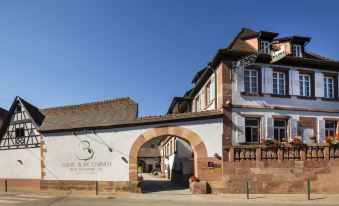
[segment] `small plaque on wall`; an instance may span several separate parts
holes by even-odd
[[[208,162],[208,168],[210,169],[214,169],[214,163],[212,162]]]

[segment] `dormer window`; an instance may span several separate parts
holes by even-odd
[[[293,45],[293,56],[298,57],[302,57],[302,49],[301,45]]]
[[[269,54],[270,52],[270,50],[269,41],[261,41],[261,48],[260,48],[262,53]]]

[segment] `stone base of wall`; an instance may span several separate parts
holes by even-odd
[[[339,182],[337,179],[339,168],[339,160],[334,160],[326,161],[322,160],[318,161],[284,161],[280,162],[276,161],[263,161],[259,162],[246,160],[239,162],[225,162],[223,170],[224,174],[222,183],[218,183],[223,187],[216,188],[215,192],[220,193],[245,193],[246,183],[248,180],[250,189],[250,193],[272,194],[283,193],[292,193],[297,194],[306,193],[307,178],[309,177],[311,182],[311,192],[318,193],[339,193]]]
[[[44,190],[70,190],[91,191],[95,191],[96,189],[96,182],[94,181],[61,181],[63,180],[56,181],[50,180],[46,180],[41,182],[41,189]],[[98,190],[101,191],[122,192],[129,192],[140,193],[141,191],[140,187],[138,182],[120,181],[98,181]]]
[[[35,191],[40,190],[40,185],[41,181],[36,179],[7,179],[7,191],[10,192],[24,190],[33,190]],[[6,180],[4,179],[0,179],[0,191],[5,191]]]
[[[197,182],[191,182],[189,186],[190,190],[193,194],[207,194],[207,190],[206,192],[207,187],[205,186],[207,186],[206,181],[201,181]]]

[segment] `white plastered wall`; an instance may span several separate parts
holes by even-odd
[[[262,129],[262,133],[261,137],[266,139],[267,135],[267,127],[265,119],[270,118],[273,116],[277,116],[281,115],[284,116],[288,116],[292,119],[299,121],[299,117],[301,116],[306,117],[314,117],[317,119],[317,123],[316,127],[317,133],[316,132],[317,138],[317,142],[324,142],[323,138],[319,135],[319,121],[326,119],[334,118],[338,118],[339,117],[339,113],[331,113],[311,112],[293,111],[283,110],[261,109],[251,109],[239,108],[236,108],[232,109],[232,118],[233,122],[236,122],[237,117],[244,116],[260,116],[263,121],[262,122],[263,126]],[[232,128],[232,140],[233,144],[239,144],[239,141],[237,135],[237,129],[235,123]]]
[[[45,180],[82,180],[115,181],[129,181],[129,158],[130,150],[133,144],[138,137],[149,129],[160,126],[167,126],[159,124],[149,126],[131,127],[120,129],[112,129],[98,130],[93,133],[88,131],[86,134],[80,133],[76,135],[72,133],[56,133],[44,134],[45,138],[45,146],[47,150],[45,157],[46,173]],[[169,125],[171,126],[177,126],[186,128],[198,134],[205,144],[207,150],[208,156],[212,157],[216,154],[222,156],[222,135],[223,127],[222,118],[210,120],[189,121]],[[93,157],[87,161],[77,159],[77,156],[83,159],[89,158],[93,152]],[[87,151],[88,143],[81,141],[86,141],[90,143],[91,154]],[[111,148],[112,152],[108,149]]]
[[[0,179],[41,179],[41,167],[40,148],[34,148],[26,149],[1,150],[0,153],[1,158],[0,165]]]

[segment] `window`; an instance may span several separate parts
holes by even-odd
[[[299,45],[293,45],[293,55],[297,57],[302,57],[302,47]]]
[[[310,89],[310,75],[305,74],[301,74],[299,75],[299,79],[300,95],[303,96],[311,96]]]
[[[332,77],[324,77],[324,97],[327,98],[334,98],[334,78]]]
[[[16,128],[15,131],[15,143],[17,144],[21,144],[19,145],[25,144],[25,132],[24,128]]]
[[[195,108],[196,112],[200,111],[201,109],[201,104],[199,95],[198,95],[195,100]]]
[[[18,105],[16,110],[17,112],[21,112],[22,111],[22,107],[19,105]]]
[[[259,119],[251,118],[246,118],[245,121],[245,132],[246,142],[249,143],[257,143],[259,141],[260,131],[259,123]]]
[[[25,136],[25,132],[24,128],[16,128],[15,131],[15,137],[24,137]]]
[[[281,72],[273,72],[273,93],[276,94],[284,95],[285,93],[285,73]]]
[[[336,131],[337,123],[334,121],[325,121],[325,136],[334,136],[336,135]]]
[[[244,86],[245,92],[257,93],[258,91],[258,72],[255,70],[245,70],[244,73]]]
[[[212,102],[211,95],[211,83],[209,83],[211,82],[207,83],[205,91],[205,99],[206,105],[208,105]]]
[[[155,148],[155,144],[151,144],[150,146],[151,148]]]
[[[287,139],[287,125],[286,120],[279,119],[275,119],[274,122],[274,139],[277,140],[282,141],[286,141]]]
[[[270,50],[269,41],[261,41],[261,52],[268,54],[270,53]]]

